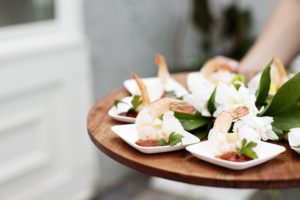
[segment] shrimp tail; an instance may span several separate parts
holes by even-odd
[[[157,54],[155,57],[155,63],[157,64],[158,68],[158,76],[164,88],[165,90],[166,88],[167,81],[170,76],[170,73],[169,73],[167,64],[165,58],[161,54]]]
[[[150,104],[150,99],[148,93],[147,88],[145,84],[143,82],[137,75],[138,74],[132,73],[132,80],[133,78],[136,82],[141,92],[142,102],[143,105],[145,106]]]
[[[234,110],[231,112],[233,120],[238,119],[248,114],[249,114],[249,108],[245,106],[241,106],[243,107],[239,107]]]
[[[170,110],[181,113],[186,114],[195,114],[196,112],[196,111],[195,107],[185,102],[179,100],[177,101],[172,100],[174,101],[171,101],[170,106]]]

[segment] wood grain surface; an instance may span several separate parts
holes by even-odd
[[[258,188],[262,189],[291,188],[300,187],[300,155],[291,150],[286,141],[279,143],[287,148],[287,150],[272,160],[258,166],[241,171],[235,171],[217,166],[198,159],[188,152],[184,150],[175,152],[149,155],[141,153],[128,145],[110,130],[112,125],[123,124],[114,120],[107,115],[108,110],[112,107],[114,100],[130,95],[124,88],[115,90],[97,101],[88,114],[87,126],[90,137],[96,146],[103,152],[113,159],[131,168],[150,175],[192,184],[207,186],[234,188]],[[186,85],[186,74],[177,74],[173,77],[184,85]]]

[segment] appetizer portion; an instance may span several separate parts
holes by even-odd
[[[124,102],[126,101],[118,100],[118,99],[114,101],[114,105],[116,109],[118,109],[118,105],[121,104],[127,104],[128,106],[126,111],[118,112],[118,115],[127,117],[136,118],[140,110],[145,106],[149,105],[150,103],[150,99],[148,93],[147,87],[146,86],[140,78],[134,73],[132,73],[132,79],[136,81],[137,86],[138,85],[140,92],[141,90],[141,95],[134,95],[131,100],[130,103]]]
[[[196,111],[194,107],[178,99],[170,98],[165,97],[154,102],[144,107],[139,113],[136,119],[136,123],[135,123],[138,136],[138,141],[135,143],[141,146],[162,146],[169,145],[173,146],[181,142],[185,135],[190,134],[186,131],[185,131],[179,120],[174,116],[174,112],[189,114],[194,114]]]
[[[155,57],[155,62],[158,68],[158,77],[152,78],[141,79],[134,73],[131,74],[132,79],[124,82],[127,89],[130,88],[132,89],[128,91],[132,94],[130,102],[119,99],[114,100],[114,107],[109,111],[109,115],[115,119],[121,121],[134,123],[139,111],[145,106],[161,98],[168,97],[180,97],[188,92],[182,86],[170,77],[170,75],[165,58],[162,55],[158,54]],[[128,104],[125,107],[124,104]]]
[[[186,94],[188,92],[187,91],[181,84],[176,81],[171,77],[169,72],[167,63],[165,58],[161,54],[157,54],[154,59],[155,63],[157,66],[157,77],[148,78],[144,78],[142,79],[144,83],[147,87],[150,100],[152,102],[160,98],[168,96],[169,97],[180,97]],[[130,95],[141,95],[141,92],[138,86],[135,81],[131,79],[132,80],[126,80],[124,83],[125,88],[132,94]]]
[[[256,143],[259,139],[238,130],[236,130],[233,132],[229,132],[233,122],[249,114],[249,109],[246,107],[239,107],[233,110],[225,111],[221,112],[214,122],[214,126],[210,131],[208,136],[208,140],[211,145],[211,150],[217,158],[234,162],[243,162],[258,158],[256,153],[253,149],[258,144]]]
[[[265,142],[259,141],[262,139],[266,140],[269,139],[278,139],[278,136],[273,132],[270,117],[258,117],[246,104],[242,105],[239,101],[236,105],[232,104],[228,107],[224,107],[213,121],[213,125],[211,129],[209,129],[208,140],[194,145],[188,146],[186,149],[198,158],[207,162],[227,168],[235,170],[241,170],[261,164],[275,157],[279,154],[285,151],[285,148],[281,146]],[[224,101],[225,105],[226,101]]]

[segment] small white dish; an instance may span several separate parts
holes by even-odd
[[[300,128],[293,128],[293,130],[292,128],[288,134],[288,138],[289,144],[291,148],[292,149],[298,153],[300,154],[300,148],[298,148],[296,147],[300,145]]]
[[[153,101],[154,101],[160,98],[164,91],[159,79],[160,78],[154,77],[150,78],[143,78],[142,80],[145,84],[147,87],[149,95],[150,100]],[[167,80],[166,89],[168,91],[174,91],[177,97],[180,97],[186,95],[188,92],[183,86],[172,78],[169,78],[168,82]],[[129,80],[124,81],[123,86],[128,90],[131,95],[140,94],[140,92],[135,81],[133,79],[129,79]]]
[[[216,155],[213,154],[209,145],[211,144],[207,141],[205,141],[200,143],[186,147],[187,152],[188,151],[198,158],[205,161],[216,165],[235,170],[241,170],[255,166],[261,164],[270,160],[275,157],[279,154],[285,151],[285,147],[261,141],[259,141],[257,145],[254,149],[258,156],[258,158],[250,161],[242,162],[233,162],[220,159],[215,157]]]
[[[173,146],[168,145],[164,146],[147,147],[143,147],[136,144],[137,140],[138,142],[138,137],[135,124],[130,124],[126,125],[119,125],[113,126],[112,125],[111,130],[115,133],[121,138],[128,144],[139,151],[146,154],[150,154],[168,152],[179,150],[183,149],[188,145],[194,144],[200,142],[200,139],[193,135],[189,133],[186,134],[182,140],[182,141],[183,142]]]
[[[135,118],[131,117],[124,116],[120,115],[120,113],[128,111],[131,107],[131,100],[134,98],[130,96],[131,97],[126,97],[120,100],[126,103],[119,103],[118,107],[113,106],[108,112],[108,115],[114,119],[118,121],[129,123],[135,123]]]

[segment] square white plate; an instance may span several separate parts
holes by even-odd
[[[118,121],[129,123],[135,123],[135,118],[131,117],[123,116],[119,115],[120,113],[128,111],[131,107],[131,100],[134,98],[130,96],[131,97],[126,97],[120,100],[126,102],[126,104],[124,103],[119,103],[118,107],[117,108],[114,106],[108,111],[108,115],[114,119]]]
[[[138,139],[138,137],[135,124],[129,124],[127,125],[122,125],[112,126],[111,129],[114,132],[128,144],[139,151],[146,154],[169,152],[183,149],[188,145],[194,144],[200,142],[200,139],[193,135],[189,133],[186,134],[182,140],[182,141],[183,142],[173,146],[168,145],[166,146],[144,147],[140,146],[135,143]]]
[[[213,154],[209,145],[209,141],[205,141],[200,143],[186,147],[187,152],[188,151],[198,158],[205,161],[216,165],[235,170],[241,170],[255,166],[261,164],[270,160],[275,157],[279,154],[285,151],[285,147],[261,141],[259,141],[257,145],[254,149],[258,156],[258,158],[250,161],[242,162],[233,162],[220,159],[215,157],[216,155]]]
[[[172,78],[169,78],[168,82],[167,80],[166,89],[168,91],[174,91],[177,97],[180,97],[186,95],[188,92],[180,83],[176,81]],[[161,83],[160,82],[159,78],[155,77],[151,77],[153,78],[143,78],[142,81],[144,82],[148,89],[149,94],[151,101],[158,100],[156,99],[161,98],[156,96],[158,95],[151,95],[156,92],[152,90],[158,89],[157,88],[157,85]],[[133,95],[137,93],[139,90],[135,81],[136,80],[130,79],[125,81],[124,81],[123,85],[129,92],[129,93]]]

